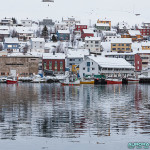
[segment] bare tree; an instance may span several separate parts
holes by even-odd
[[[56,53],[63,53],[64,52],[63,47],[63,45],[60,41],[58,45],[56,48]]]

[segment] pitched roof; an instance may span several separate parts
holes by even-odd
[[[99,65],[104,68],[134,68],[134,66],[133,66],[124,59],[122,58],[109,58],[101,56],[98,56],[96,57],[92,55],[91,56],[87,56],[94,61]]]

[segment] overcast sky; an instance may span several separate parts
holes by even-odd
[[[36,20],[48,17],[49,18],[56,19],[54,20],[60,19],[63,17],[67,17],[74,16],[79,18],[83,20],[83,21],[87,21],[90,19],[94,21],[98,18],[102,18],[106,17],[112,19],[112,21],[116,22],[117,21],[131,21],[131,22],[140,20],[141,21],[150,20],[150,10],[149,8],[150,4],[150,0],[57,0],[53,3],[49,3],[49,7],[47,3],[42,3],[41,0],[0,0],[1,4],[1,10],[0,17],[15,17],[21,19],[27,18],[27,17],[32,19],[35,18]],[[139,13],[142,15],[139,17],[135,17],[135,13]]]

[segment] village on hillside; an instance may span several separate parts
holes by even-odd
[[[0,22],[0,74],[1,78],[10,76],[13,74],[17,74],[20,78],[38,75],[41,77],[46,76],[56,76],[61,77],[66,75],[66,70],[70,74],[75,75],[79,78],[94,77],[104,75],[106,78],[111,77],[121,77],[136,76],[149,77],[150,49],[150,23],[145,22],[141,22],[141,25],[136,25],[131,26],[126,22],[116,22],[116,25],[112,26],[111,20],[104,18],[98,18],[96,22],[90,22],[90,24],[82,24],[82,20],[78,20],[74,17],[64,18],[60,21],[54,21],[51,19],[44,19],[38,22],[27,18],[20,20],[16,18],[8,18],[4,17]]]

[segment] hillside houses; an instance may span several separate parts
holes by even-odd
[[[98,58],[102,58],[104,62],[108,58],[114,58],[114,61],[116,61],[118,57],[123,59],[134,67],[134,72],[139,74],[150,66],[150,44],[148,40],[146,40],[145,36],[149,37],[149,35],[144,35],[142,32],[148,32],[149,28],[149,23],[142,24],[143,30],[141,32],[140,26],[135,26],[135,29],[132,28],[125,22],[118,23],[117,26],[112,25],[112,22],[106,19],[99,19],[96,23],[97,27],[93,21],[93,25],[89,25],[80,21],[75,18],[71,17],[72,18],[63,19],[60,21],[54,21],[50,19],[43,19],[43,21],[36,21],[29,19],[22,19],[19,23],[13,24],[13,20],[10,18],[6,18],[2,19],[3,24],[0,24],[0,49],[2,57],[14,54],[15,57],[22,55],[26,56],[31,55],[37,57],[40,61],[38,65],[40,69],[40,74],[46,70],[52,70],[56,74],[65,74],[65,70],[68,70],[76,75],[80,71],[83,77],[83,73],[88,74],[99,73],[100,70],[90,68],[90,72],[87,67],[79,67],[85,60],[87,58],[91,60],[96,59],[96,66],[100,66],[99,61],[94,57],[99,54]],[[47,29],[45,37],[42,35],[45,25]],[[104,68],[102,73],[107,72]],[[110,75],[111,72],[108,72],[105,74]],[[112,70],[107,68],[107,71],[113,71]],[[119,61],[120,63],[124,63],[123,61]],[[148,29],[145,31],[143,29]],[[94,56],[91,54],[96,54]],[[118,71],[113,68],[116,71]]]

